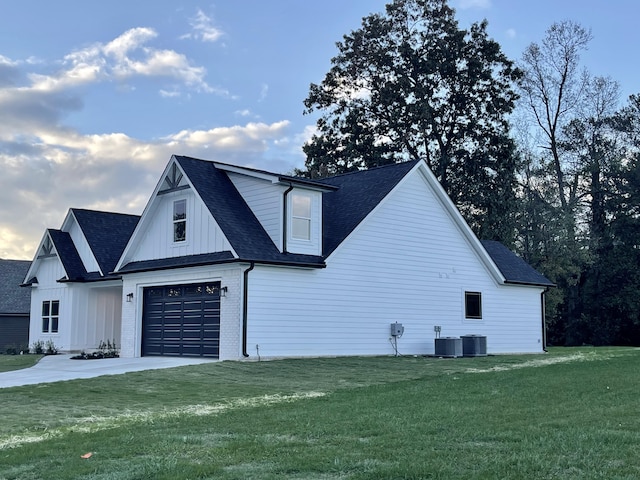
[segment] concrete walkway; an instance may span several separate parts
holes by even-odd
[[[18,386],[97,377],[99,376],[120,374],[137,371],[168,368],[212,362],[216,360],[200,358],[168,357],[116,358],[91,360],[71,360],[71,355],[53,355],[43,357],[37,364],[30,368],[0,373],[0,388],[4,388]]]

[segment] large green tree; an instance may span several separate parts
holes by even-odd
[[[487,35],[487,22],[475,23],[467,30],[459,28],[454,11],[445,0],[396,0],[386,6],[386,13],[364,17],[361,27],[347,35],[337,45],[339,54],[331,60],[332,66],[320,84],[312,84],[305,104],[307,113],[319,111],[321,115],[317,123],[317,134],[303,147],[307,157],[305,173],[309,176],[327,176],[415,158],[425,159],[447,192],[480,236],[511,242],[516,160],[514,143],[508,134],[507,116],[512,112],[517,96],[513,88],[521,73],[502,52],[500,46]]]

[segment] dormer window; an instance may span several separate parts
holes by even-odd
[[[173,202],[173,239],[174,243],[182,242],[186,242],[186,233],[187,211],[186,198],[181,200],[177,200]]]
[[[299,240],[311,240],[311,210],[312,200],[309,195],[301,193],[293,193],[291,198],[292,204],[292,237]]]

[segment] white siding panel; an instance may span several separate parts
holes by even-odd
[[[385,202],[327,261],[327,268],[322,270],[300,270],[260,266],[250,273],[248,335],[249,353],[255,355],[257,344],[262,356],[352,355],[393,354],[390,338],[390,324],[397,321],[405,326],[405,334],[399,339],[398,348],[402,354],[432,354],[434,350],[434,325],[442,326],[441,336],[458,336],[468,334],[486,334],[489,353],[542,352],[540,288],[505,286],[496,283],[446,212],[438,203],[419,174],[413,174]],[[464,290],[482,292],[483,320],[464,319]]]
[[[229,177],[275,245],[282,250],[282,239],[283,193],[286,188],[280,185],[275,185],[269,181],[238,174],[227,172]]]
[[[74,292],[73,315],[75,319],[75,327],[71,333],[71,350],[90,350],[97,349],[101,341],[115,341],[120,346],[122,295],[122,290],[120,286],[107,287],[92,285],[73,285]]]
[[[142,238],[135,251],[127,261],[139,261],[225,251],[231,250],[231,246],[227,240],[206,206],[200,201],[190,189],[159,196],[155,199],[156,205],[147,217],[148,221],[143,232],[139,232]],[[187,223],[186,242],[173,243],[173,202],[180,199],[187,199]]]

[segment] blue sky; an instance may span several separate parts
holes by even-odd
[[[24,0],[4,3],[0,17],[0,160],[3,170],[0,181],[0,258],[32,259],[45,228],[59,228],[69,207],[87,208],[140,214],[171,154],[187,155],[286,173],[305,164],[301,146],[312,134],[316,117],[303,115],[303,102],[311,82],[321,82],[342,35],[360,26],[361,17],[384,10],[385,0],[324,0],[320,3],[301,0],[135,1],[112,0],[108,2]],[[620,82],[623,97],[640,92],[638,81],[640,4],[633,0],[584,1],[550,0],[451,0],[462,26],[487,18],[490,33],[509,57],[516,61],[529,43],[540,40],[551,22],[570,19],[592,29],[594,38],[582,62],[595,75],[607,75]]]

